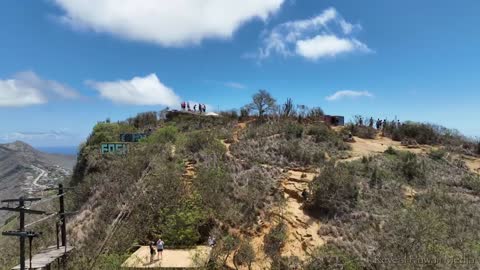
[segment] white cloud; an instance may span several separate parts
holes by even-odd
[[[318,35],[311,39],[301,40],[297,41],[296,48],[296,53],[308,59],[312,60],[316,60],[320,58],[333,57],[339,54],[344,53],[356,51],[368,51],[368,47],[364,44],[354,39],[350,39],[340,38],[334,35]]]
[[[136,105],[153,105],[176,106],[180,103],[180,99],[173,90],[162,83],[155,74],[151,74],[144,77],[135,77],[130,80],[122,80],[102,82],[89,81],[88,84],[99,92],[101,96],[116,103]]]
[[[343,91],[338,91],[332,95],[326,97],[326,100],[331,101],[335,101],[347,98],[351,98],[368,97],[373,97],[375,96],[371,93],[367,91],[359,91],[345,90],[341,90]]]
[[[39,77],[38,75],[31,71],[16,73],[12,79],[0,80],[0,107],[17,107],[42,104],[47,103],[49,98],[58,97],[71,99],[79,97],[79,95],[75,90],[64,84],[51,80],[46,80]]]
[[[227,82],[223,84],[225,85],[225,86],[230,88],[239,89],[246,89],[246,86],[243,84],[235,82]]]
[[[270,57],[273,54],[278,54],[285,57],[297,55],[312,60],[317,60],[321,58],[332,57],[342,54],[354,52],[371,52],[368,46],[354,38],[353,35],[362,29],[361,25],[348,23],[334,8],[328,8],[319,15],[309,19],[303,20],[291,21],[278,25],[264,34],[262,46],[254,56],[260,60]]]
[[[58,131],[36,132],[14,132],[1,135],[0,136],[0,140],[3,141],[14,141],[18,140],[22,141],[43,140],[58,140],[67,138],[73,136],[64,130],[58,130]]]
[[[206,38],[230,38],[241,25],[255,18],[265,20],[280,8],[285,0],[174,0],[69,0],[54,0],[55,3],[63,9],[65,13],[61,16],[61,20],[75,28],[88,29],[98,32],[110,33],[127,39],[147,42],[151,42],[165,46],[182,46],[192,44],[198,44]]]

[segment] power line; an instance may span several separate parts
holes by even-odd
[[[41,200],[34,203],[32,203],[30,207],[32,207],[42,203],[48,202],[63,196],[65,196],[65,193],[57,195],[42,199]]]
[[[48,216],[33,222],[26,225],[25,224],[25,228],[31,227],[32,226],[36,224],[44,221],[53,217],[57,216],[57,213],[55,213],[48,215]]]
[[[48,190],[57,190],[59,194],[46,198],[29,198],[21,197],[18,199],[1,200],[2,203],[8,203],[7,207],[0,207],[0,210],[19,212],[20,226],[19,231],[13,231],[3,232],[2,234],[6,236],[12,236],[19,237],[20,241],[20,269],[25,270],[25,241],[28,237],[30,244],[30,264],[32,263],[31,244],[34,237],[38,237],[41,233],[38,233],[24,230],[27,228],[56,216],[60,217],[56,224],[57,232],[57,249],[59,249],[59,244],[60,240],[58,237],[58,232],[60,231],[62,244],[65,248],[65,252],[62,256],[64,257],[67,252],[66,218],[66,216],[73,213],[65,213],[65,204],[64,199],[66,190],[72,188],[64,188],[62,184],[59,184],[58,188],[45,189]],[[59,198],[59,211],[55,213],[48,213],[48,212],[30,209],[30,207],[53,200]],[[25,225],[25,214],[48,215],[29,224]],[[10,207],[10,203],[17,203],[16,207]],[[27,207],[26,202],[31,204]],[[65,260],[63,260],[64,264]]]

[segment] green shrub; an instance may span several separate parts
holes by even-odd
[[[344,164],[339,164],[335,166],[334,162],[329,163],[323,168],[322,173],[311,182],[310,187],[312,194],[312,198],[307,201],[307,207],[311,209],[316,209],[321,211],[327,215],[341,214],[348,211],[356,205],[359,193],[355,177],[352,171]]]
[[[288,228],[286,224],[282,222],[281,222],[271,229],[269,233],[265,236],[264,241],[264,247],[265,253],[271,257],[272,258],[279,256],[281,252],[281,248],[284,246],[286,241],[288,237],[287,232],[288,234]]]
[[[397,151],[391,146],[390,145],[384,153],[390,155],[397,155]]]
[[[428,153],[429,157],[435,160],[442,160],[445,156],[448,153],[443,149],[435,149],[433,150],[432,150]]]
[[[470,175],[472,174],[465,176],[462,180],[462,186],[472,191],[477,194],[480,194],[480,177],[479,177],[476,175]]]
[[[307,132],[307,135],[313,136],[314,140],[316,143],[328,141],[332,139],[335,135],[331,129],[327,126],[323,124],[319,124],[321,125],[316,125],[309,128]]]
[[[416,154],[410,152],[406,152],[402,154],[400,166],[401,166],[401,170],[408,181],[411,181],[417,178],[421,178],[424,177],[424,170],[423,165],[418,159]]]
[[[133,127],[138,128],[142,129],[146,127],[152,127],[156,126],[158,120],[157,113],[155,112],[143,112],[145,113],[140,113],[138,114],[134,117],[127,119],[127,123],[130,125],[135,126]]]
[[[126,259],[128,259],[129,255],[127,254],[103,254],[98,257],[98,258],[93,269],[104,270],[115,270],[121,268],[121,266]],[[81,267],[80,267],[77,269],[85,269]]]
[[[200,224],[206,221],[206,214],[201,204],[193,200],[186,201],[179,207],[171,209],[162,209],[166,214],[162,225],[159,229],[162,238],[165,242],[167,246],[191,246],[197,244],[201,236],[198,230]]]
[[[285,135],[286,138],[290,140],[291,139],[297,139],[302,138],[303,132],[303,126],[300,125],[295,123],[290,122],[288,123],[287,123],[284,129]]]
[[[238,246],[240,242],[239,239],[231,235],[225,235],[219,242],[218,248],[220,254],[218,255],[223,255],[224,257],[222,261],[222,265],[225,265],[228,259],[228,258],[231,254]]]
[[[220,115],[223,117],[235,120],[239,118],[239,116],[237,110],[232,110],[228,111],[223,111],[219,112],[219,116]]]
[[[438,141],[439,134],[436,133],[432,125],[427,124],[419,123],[406,122],[397,128],[393,137],[394,140],[401,141],[405,139],[414,139],[417,143],[422,144],[436,144]]]
[[[198,171],[197,176],[194,182],[197,191],[201,197],[204,204],[210,208],[215,212],[219,214],[224,212],[225,208],[230,196],[230,189],[229,185],[232,180],[230,175],[225,168],[221,167],[201,167]]]
[[[98,123],[94,126],[92,134],[89,137],[87,141],[87,145],[96,145],[107,142],[115,142],[119,141],[120,133],[131,133],[136,131],[135,127],[122,123],[106,123],[102,122]]]
[[[358,259],[354,256],[349,254],[344,250],[342,250],[332,245],[327,244],[327,245],[316,249],[311,255],[311,257],[306,263],[304,269],[309,270],[325,269],[338,270],[358,270],[363,269]]]
[[[250,243],[246,241],[242,241],[239,247],[235,253],[234,256],[234,264],[238,270],[238,266],[245,265],[247,265],[248,269],[251,269],[251,265],[255,260],[255,252],[251,244]]]
[[[377,130],[372,127],[367,126],[357,125],[350,123],[352,124],[348,124],[344,130],[347,131],[351,132],[352,135],[365,139],[372,139],[376,138],[377,132]]]
[[[279,145],[279,149],[278,151],[281,156],[285,157],[288,161],[292,162],[296,162],[302,165],[309,165],[309,164],[321,162],[325,160],[325,152],[321,151],[316,151],[313,149],[308,149],[302,146],[299,140],[292,140]]]
[[[384,233],[378,235],[379,248],[376,250],[378,258],[409,258],[415,259],[448,258],[456,253],[450,253],[455,250],[449,244],[449,239],[452,233],[451,229],[455,230],[455,228],[450,228],[443,217],[432,208],[423,209],[419,207],[414,207],[407,210],[402,209],[393,213],[384,226]],[[406,260],[401,266],[392,264],[388,265],[390,269],[450,269],[441,267],[445,260],[431,260],[423,265],[419,268],[419,262]],[[373,269],[383,268],[385,265],[374,263]]]
[[[187,150],[193,153],[196,153],[205,148],[213,139],[209,134],[203,131],[192,131],[187,137],[187,138],[185,146]]]
[[[176,127],[172,126],[168,126],[158,129],[152,134],[148,137],[142,140],[145,142],[150,143],[160,144],[171,143],[175,143],[176,140],[179,135],[178,129]]]

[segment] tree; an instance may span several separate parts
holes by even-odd
[[[259,116],[263,117],[266,113],[274,111],[276,107],[276,100],[272,97],[270,93],[265,90],[259,90],[259,92],[252,96],[253,102],[250,104],[250,108],[255,111],[257,111]]]
[[[312,108],[309,113],[309,117],[312,118],[319,118],[323,116],[324,116],[324,111],[319,107],[314,107],[316,108]]]
[[[283,108],[283,112],[282,112],[284,117],[289,117],[294,115],[295,114],[293,101],[292,100],[291,98],[288,98],[286,102],[284,103]]]
[[[255,260],[255,252],[252,246],[249,242],[245,241],[242,241],[239,247],[236,251],[234,255],[234,265],[236,269],[239,269],[239,266],[242,265],[246,264],[249,270],[251,269],[251,265]]]

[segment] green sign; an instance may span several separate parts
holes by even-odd
[[[121,154],[126,154],[128,151],[128,144],[124,143],[103,143],[101,146],[101,153],[104,154],[108,153]]]

